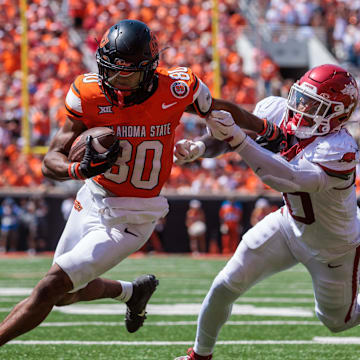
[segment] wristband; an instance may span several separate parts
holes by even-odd
[[[68,167],[68,174],[71,179],[78,180],[85,180],[85,177],[81,174],[79,169],[80,165],[80,163],[78,162],[71,162]]]
[[[278,135],[276,130],[278,126],[273,123],[268,123],[270,122],[265,119],[263,119],[263,124],[264,128],[260,133],[259,131],[258,135],[261,136],[270,141],[276,139],[277,135]]]
[[[265,136],[266,138],[265,134],[269,135],[267,134],[268,128],[268,121],[266,119],[262,119],[263,121],[263,125],[264,127],[262,131],[257,134],[260,136]]]

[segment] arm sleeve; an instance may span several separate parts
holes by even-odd
[[[280,156],[273,153],[261,147],[248,137],[247,137],[236,151],[240,154],[243,159],[253,170],[258,177],[266,184],[272,188],[280,192],[318,192],[340,186],[344,186],[345,180],[329,176],[317,165],[305,159],[301,167],[288,162]]]

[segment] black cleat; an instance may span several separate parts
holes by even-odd
[[[154,275],[149,274],[147,275],[143,275],[137,278],[132,282],[133,286],[133,293],[129,301],[126,302],[127,308],[125,319],[126,328],[128,332],[133,333],[137,331],[143,324],[146,318],[146,313],[145,309],[147,304],[155,290],[159,282]]]

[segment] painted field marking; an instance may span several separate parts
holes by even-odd
[[[235,304],[236,303],[307,303],[314,304],[314,298],[312,297],[305,298],[279,297],[241,297],[236,300]],[[174,295],[170,298],[166,298],[152,299],[152,304],[156,303],[160,304],[165,303],[169,304],[170,303],[174,303],[174,301],[183,301],[183,303],[186,303],[186,300],[189,300],[193,302],[197,301],[202,302],[204,297],[191,297],[191,299],[186,299],[186,298]]]
[[[31,294],[32,288],[11,288],[1,287],[0,290],[0,296],[26,296]]]
[[[182,345],[189,345],[192,341],[113,341],[85,341],[63,340],[56,341],[38,340],[14,340],[7,343],[10,345],[83,345],[91,345],[89,346],[97,345],[112,346],[116,345],[123,346],[159,346]],[[249,341],[245,340],[240,340],[218,341],[216,345],[296,345],[300,344],[309,345],[321,345],[325,344],[332,345],[360,345],[360,337],[343,337],[339,338],[331,337],[315,337],[311,340],[253,340]]]
[[[261,326],[288,325],[294,325],[301,326],[299,325],[312,326],[323,326],[320,321],[227,321],[225,325],[238,326],[250,325]],[[55,327],[90,326],[108,326],[110,327],[115,326],[119,326],[123,327],[123,321],[115,322],[93,321],[81,321],[77,322],[44,322],[38,326],[45,327]],[[197,325],[197,321],[159,321],[155,322],[147,321],[146,324],[148,326],[193,326]]]
[[[268,295],[264,293],[265,297],[261,297],[261,292],[256,294],[258,297],[250,297],[244,296],[239,298],[238,301],[244,302],[249,301],[256,301],[254,299],[262,299],[261,301],[267,301],[263,299],[266,299],[273,299],[280,302],[288,302],[284,299],[293,299],[287,296],[292,294],[296,295],[298,294],[307,295],[305,294],[312,295],[308,298],[300,298],[306,300],[313,300],[313,291],[308,289],[297,289],[293,290],[287,289],[285,294],[283,289],[279,290],[273,289],[270,291],[274,294],[279,293],[286,296],[270,298],[265,295]],[[33,289],[31,288],[23,288],[19,287],[15,288],[4,287],[0,287],[0,296],[4,297],[11,296],[26,296],[30,295]],[[169,295],[179,296],[183,295],[187,295],[191,296],[196,295],[201,295],[205,296],[208,292],[208,288],[202,290],[198,289],[190,290],[185,289],[181,290],[173,291],[168,292]],[[296,298],[291,301],[296,302]],[[303,302],[302,300],[298,302]]]
[[[258,307],[251,305],[240,305],[234,304],[232,311],[232,315],[249,315],[268,316],[311,317],[315,314],[310,309],[290,307],[285,308],[275,307]],[[90,304],[88,305],[71,305],[64,307],[55,307],[54,310],[62,313],[82,315],[121,315],[126,313],[126,304]],[[152,304],[147,306],[148,313],[154,315],[198,315],[202,304],[199,303],[188,304],[176,304],[160,305]]]

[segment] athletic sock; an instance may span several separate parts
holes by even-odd
[[[114,298],[114,299],[122,302],[126,302],[129,301],[132,295],[133,291],[133,286],[131,282],[129,282],[118,280],[122,287],[122,291],[120,295]]]

